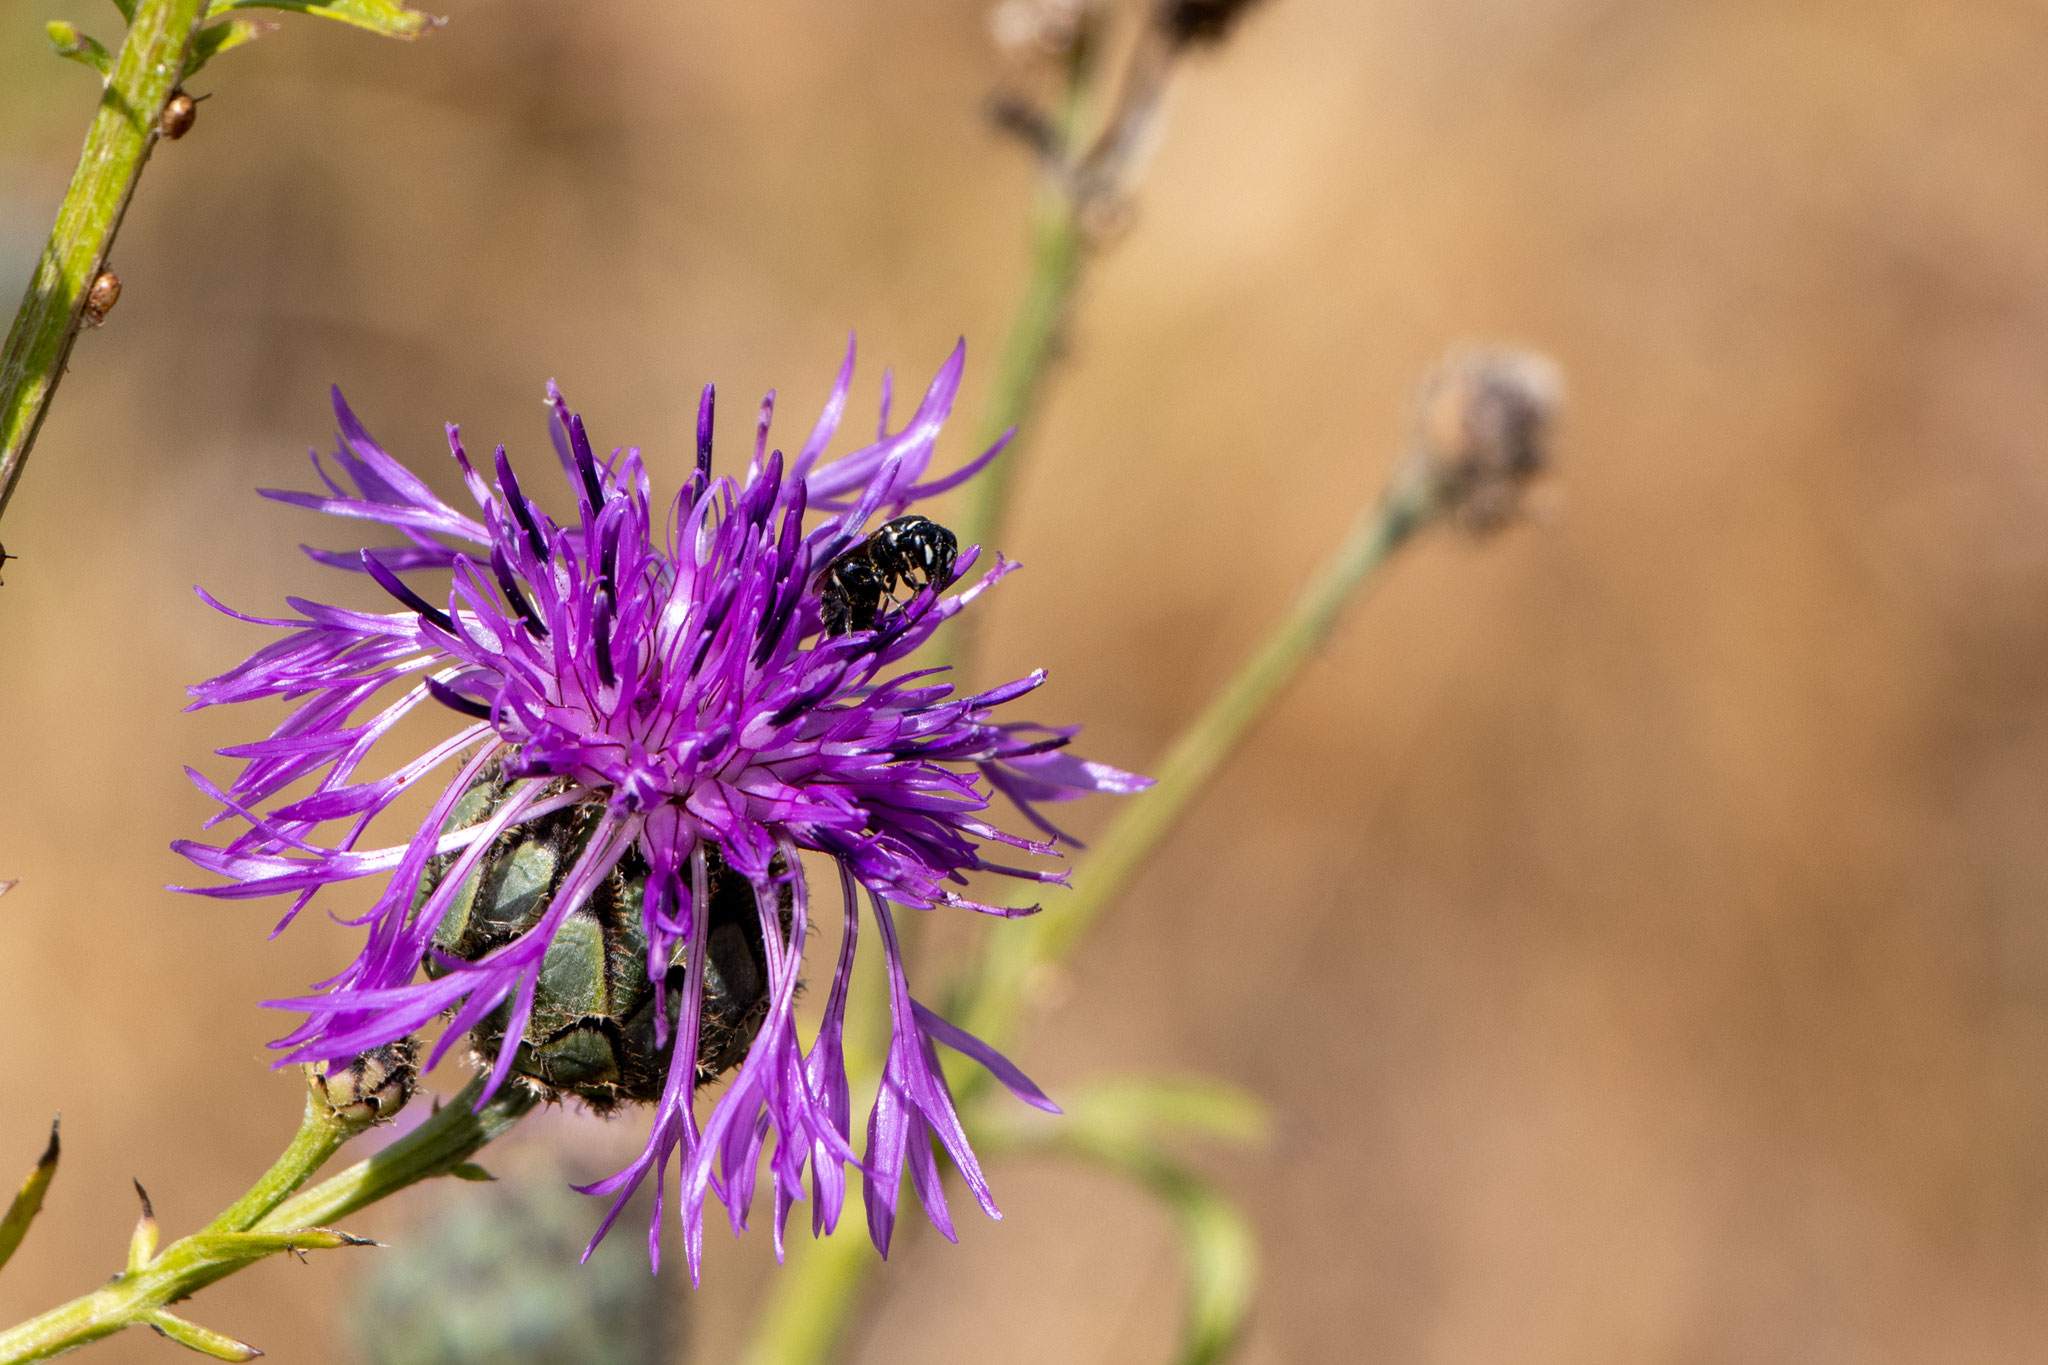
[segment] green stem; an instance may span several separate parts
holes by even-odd
[[[1073,199],[1064,187],[1049,183],[1042,188],[1034,216],[1032,270],[1002,355],[978,444],[982,449],[1015,427],[1010,447],[972,482],[959,533],[962,544],[992,546],[1000,542],[1028,423],[1044,389],[1051,364],[1059,349],[1085,257],[1086,240]]]
[[[1095,38],[1084,34],[1068,58],[1062,93],[1050,124],[1051,146],[1042,150],[1046,161],[1032,216],[1030,272],[999,361],[994,386],[980,424],[978,447],[983,449],[1015,428],[1011,444],[969,487],[958,531],[963,545],[996,546],[1003,533],[1012,486],[1034,412],[1062,340],[1087,251],[1078,151],[1084,137],[1097,66]],[[949,646],[956,660],[966,658],[965,646],[957,638]]]
[[[309,1090],[300,1129],[284,1153],[252,1188],[201,1230],[205,1234],[245,1232],[297,1190],[361,1128],[346,1122]]]
[[[966,996],[961,1025],[998,1048],[1007,1047],[1021,1016],[1027,986],[1037,972],[1064,959],[1158,845],[1276,697],[1328,637],[1350,597],[1442,508],[1439,485],[1404,466],[1385,497],[1369,510],[1299,598],[1288,616],[1176,741],[1158,766],[1155,787],[1126,801],[1108,831],[1074,869],[1075,893],[1049,912],[990,935],[980,972]],[[844,1226],[831,1238],[796,1242],[759,1319],[744,1365],[817,1365],[831,1359],[877,1261],[856,1226]],[[982,1069],[948,1067],[963,1113],[983,1099],[987,1078]],[[858,1224],[855,1206],[848,1202],[848,1223]]]
[[[474,1109],[486,1080],[479,1075],[417,1128],[374,1155],[279,1206],[253,1226],[256,1231],[279,1231],[298,1226],[322,1224],[344,1217],[420,1181],[447,1174],[512,1127],[537,1105],[534,1095],[521,1085],[507,1085],[480,1111]]]
[[[1080,137],[1093,70],[1092,45],[1083,43],[1072,56],[1054,128],[1057,162],[1040,186],[1032,222],[1033,248],[1029,276],[1009,333],[980,427],[980,449],[1016,428],[1010,446],[968,488],[966,504],[955,528],[963,545],[993,546],[1000,538],[1029,419],[1042,394],[1061,341],[1086,255],[1086,239],[1074,190],[1071,149]],[[876,1265],[858,1205],[850,1200],[840,1228],[831,1237],[793,1242],[783,1271],[773,1280],[742,1365],[818,1365],[831,1359]],[[963,615],[933,647],[933,662],[964,670],[972,656],[974,621]],[[887,1012],[876,1011],[857,1021],[877,1056],[886,1048]],[[906,954],[916,953],[920,917],[909,916],[898,925]]]
[[[818,1365],[831,1360],[860,1300],[862,1291],[880,1263],[866,1234],[864,1206],[858,1198],[847,1199],[840,1225],[831,1236],[814,1239],[795,1238],[790,1245],[787,1263],[770,1284],[767,1300],[739,1365]]]
[[[378,1153],[308,1191],[294,1195],[346,1139],[363,1129],[342,1121],[316,1099],[311,1099],[297,1136],[280,1159],[250,1191],[199,1232],[173,1243],[143,1267],[117,1275],[102,1288],[0,1334],[0,1365],[42,1360],[130,1327],[158,1321],[165,1307],[220,1279],[278,1253],[366,1244],[324,1225],[422,1180],[446,1174],[516,1123],[536,1102],[527,1092],[507,1089],[479,1113],[473,1108],[484,1082],[480,1076],[417,1128]]]
[[[1365,515],[1300,596],[1287,617],[1175,741],[1155,770],[1155,786],[1121,803],[1116,817],[1089,853],[1075,864],[1074,891],[1051,911],[989,936],[981,973],[972,988],[962,1026],[998,1048],[1006,1047],[1016,1028],[1026,988],[1035,973],[1064,959],[1103,911],[1121,895],[1130,880],[1280,692],[1329,636],[1350,596],[1440,509],[1439,488],[1428,478],[1399,477],[1386,496]],[[977,1068],[965,1081],[970,1093],[979,1089],[982,1074]]]
[[[0,357],[0,514],[5,510],[60,379],[79,328],[87,291],[100,273],[154,141],[162,112],[183,74],[195,34],[206,13],[206,0],[140,0],[89,130],[81,158]]]

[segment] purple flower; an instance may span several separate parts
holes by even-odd
[[[1137,792],[1148,780],[1066,753],[1072,730],[994,718],[1043,682],[1043,672],[962,697],[932,671],[899,668],[942,625],[1015,567],[999,560],[956,596],[929,580],[885,601],[871,629],[826,629],[819,586],[877,521],[971,478],[1002,446],[950,475],[924,478],[964,365],[964,343],[944,364],[906,427],[890,434],[886,376],[879,439],[828,463],[820,460],[842,417],[854,362],[851,345],[821,417],[793,462],[767,446],[773,394],[764,403],[744,479],[712,473],[712,388],[700,405],[696,465],[658,528],[639,450],[596,457],[581,421],[549,386],[553,443],[580,507],[576,525],[558,525],[527,499],[501,446],[488,477],[472,464],[453,425],[447,436],[477,513],[452,508],[371,439],[337,394],[336,474],[313,456],[328,494],[266,492],[280,501],[396,527],[409,544],[344,553],[308,550],[321,563],[365,572],[403,608],[389,615],[288,598],[293,619],[239,618],[288,632],[227,673],[191,689],[195,707],[274,696],[298,702],[268,739],[219,751],[245,764],[225,792],[192,775],[246,830],[222,846],[181,841],[178,851],[226,883],[199,890],[215,897],[293,896],[280,930],[325,886],[385,876],[359,956],[316,994],[268,1003],[306,1013],[279,1062],[341,1061],[453,1014],[427,1065],[495,1010],[507,1021],[488,1087],[503,1085],[534,1003],[541,960],[561,925],[626,860],[646,871],[641,913],[651,980],[684,962],[681,1009],[655,1015],[669,1061],[648,1145],[634,1163],[589,1191],[616,1196],[604,1229],[648,1174],[656,1174],[655,1259],[669,1158],[676,1156],[687,1257],[698,1268],[706,1193],[720,1197],[737,1233],[749,1217],[758,1158],[770,1139],[776,1247],[809,1167],[815,1233],[837,1226],[849,1162],[862,1170],[872,1238],[886,1256],[905,1165],[929,1217],[952,1236],[931,1138],[937,1138],[988,1215],[999,1217],[936,1058],[939,1044],[975,1058],[1026,1103],[1055,1107],[1014,1065],[910,996],[891,907],[957,906],[998,915],[1028,914],[966,899],[958,889],[973,870],[1056,883],[1065,875],[987,861],[992,845],[1051,855],[1056,846],[1002,831],[983,817],[997,791],[1056,840],[1036,805],[1093,792]],[[471,962],[435,952],[435,932],[463,882],[504,836],[573,806],[595,821],[532,927]],[[765,967],[764,1012],[751,1046],[700,1128],[693,1108],[711,881],[730,870],[753,887]],[[886,962],[892,1035],[863,1154],[853,1153],[842,1033],[864,897]],[[806,1051],[792,1014],[811,917],[804,851],[836,863],[845,924],[821,1028]],[[460,721],[453,733],[380,777],[361,772],[377,741],[426,701]],[[429,815],[406,843],[359,849],[371,823],[409,788],[453,767]],[[462,796],[488,777],[505,792],[477,823],[443,831]],[[443,605],[403,576],[448,570]],[[970,578],[980,549],[967,548],[956,576]]]

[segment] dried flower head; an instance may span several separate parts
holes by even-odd
[[[299,703],[268,739],[220,751],[245,763],[226,791],[193,777],[245,830],[223,846],[181,842],[185,857],[227,880],[202,892],[228,898],[292,895],[286,923],[327,886],[383,877],[360,955],[318,993],[270,1003],[307,1014],[280,1046],[289,1061],[344,1062],[452,1014],[426,1066],[473,1029],[527,1039],[552,947],[598,902],[635,909],[632,938],[660,1000],[648,1024],[662,1055],[651,1136],[639,1159],[589,1192],[616,1195],[605,1228],[648,1175],[656,1175],[655,1257],[669,1158],[680,1156],[679,1209],[694,1274],[708,1193],[745,1227],[762,1150],[770,1141],[776,1247],[808,1172],[815,1233],[837,1225],[849,1162],[863,1170],[869,1228],[886,1255],[905,1166],[933,1223],[952,1235],[932,1140],[936,1137],[988,1214],[998,1215],[936,1059],[941,1043],[976,1059],[1029,1104],[1051,1104],[1011,1063],[910,996],[891,907],[1019,914],[962,895],[971,871],[1057,883],[1064,875],[987,860],[993,845],[1052,855],[1059,834],[1037,807],[1087,793],[1138,791],[1146,780],[1067,753],[1071,730],[996,717],[1043,682],[1043,672],[962,697],[932,672],[900,667],[935,631],[1015,567],[999,560],[951,597],[941,591],[980,566],[980,548],[900,564],[871,550],[870,524],[967,480],[1002,447],[941,478],[924,477],[960,381],[964,346],[950,356],[905,427],[889,431],[887,378],[879,439],[831,462],[821,460],[843,414],[854,363],[851,347],[820,419],[793,461],[769,448],[770,394],[743,476],[713,473],[711,388],[700,405],[695,468],[659,521],[637,448],[598,458],[579,418],[550,385],[551,433],[580,515],[559,525],[528,499],[502,446],[487,475],[474,467],[452,425],[447,438],[478,515],[457,511],[375,443],[336,394],[340,440],[325,494],[267,493],[281,501],[396,528],[409,544],[312,557],[367,574],[401,606],[389,615],[288,598],[296,617],[248,620],[289,632],[234,669],[192,689],[195,707],[276,696]],[[892,1035],[863,1155],[854,1157],[841,1038],[864,898],[885,958]],[[517,922],[466,957],[443,928],[489,870],[571,815],[575,830],[546,844],[555,862],[533,876]],[[793,1011],[813,910],[805,853],[834,863],[845,923],[819,1032],[806,1050]],[[378,740],[426,702],[461,722],[450,734],[379,778],[360,774]],[[358,848],[379,813],[443,769],[440,794],[416,834],[387,848]],[[863,553],[886,581],[851,616],[827,610],[838,565]],[[747,1011],[715,1039],[705,1031],[743,958],[761,977]],[[692,1102],[710,1047],[737,1068],[700,1128]],[[999,829],[984,814],[999,791],[1047,836],[1042,842]],[[748,934],[738,956],[718,957],[735,896]],[[494,1091],[529,1048],[499,1045],[490,1068]],[[450,575],[439,603],[406,579],[435,570]]]
[[[1418,393],[1414,439],[1409,459],[1411,476],[1433,480],[1439,497],[1466,530],[1482,535],[1502,528],[1518,515],[1528,484],[1547,469],[1550,431],[1563,394],[1558,367],[1539,353],[1514,348],[1469,346],[1452,350],[1426,377]]]
[[[1083,40],[1099,6],[1095,0],[1002,0],[989,11],[990,31],[997,47],[1008,56],[1023,58],[1064,58]]]
[[[1252,8],[1257,0],[1158,0],[1157,21],[1171,43],[1178,47],[1219,44],[1227,37],[1244,12]]]

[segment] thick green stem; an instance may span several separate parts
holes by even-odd
[[[479,1112],[474,1108],[486,1080],[479,1075],[410,1134],[310,1190],[284,1202],[253,1226],[256,1231],[282,1231],[293,1227],[322,1224],[341,1218],[422,1180],[448,1174],[509,1129],[535,1107],[537,1100],[524,1086],[508,1085]]]
[[[363,1245],[363,1240],[324,1226],[414,1183],[448,1173],[517,1122],[536,1102],[524,1091],[507,1089],[479,1113],[473,1108],[484,1082],[479,1078],[417,1128],[368,1159],[305,1192],[294,1195],[345,1140],[363,1128],[343,1121],[316,1098],[310,1098],[299,1133],[281,1158],[250,1191],[199,1232],[173,1243],[142,1267],[117,1275],[104,1287],[0,1334],[0,1365],[43,1360],[131,1326],[170,1322],[161,1310],[214,1282],[277,1253]]]
[[[87,292],[102,270],[142,169],[158,135],[158,122],[185,69],[193,38],[205,14],[207,0],[140,0],[89,130],[81,158],[0,357],[0,515],[5,510],[62,375],[81,320]]]

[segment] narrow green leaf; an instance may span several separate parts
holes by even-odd
[[[46,33],[58,55],[71,59],[96,71],[103,79],[112,76],[112,57],[108,50],[96,40],[85,34],[74,24],[67,21],[50,21],[46,26]]]
[[[245,1343],[203,1327],[162,1310],[156,1310],[142,1316],[140,1320],[162,1335],[190,1349],[221,1360],[244,1362],[263,1356],[263,1352]]]
[[[451,1169],[450,1174],[459,1179],[477,1182],[495,1182],[497,1178],[481,1165],[473,1162],[465,1162]]]
[[[1270,1136],[1271,1118],[1263,1102],[1250,1092],[1216,1079],[1204,1077],[1134,1077],[1098,1082],[1077,1096],[1069,1111],[1075,1123],[1107,1136],[1141,1139],[1183,1133],[1242,1144],[1260,1144]]]
[[[1172,1216],[1180,1245],[1188,1293],[1182,1338],[1174,1359],[1177,1365],[1218,1365],[1233,1353],[1248,1321],[1257,1280],[1257,1243],[1250,1225],[1234,1205],[1205,1180],[1145,1143],[1126,1140],[1095,1141],[1085,1134],[1067,1132],[1034,1147],[1083,1159],[1125,1176],[1159,1199]]]
[[[127,1268],[130,1273],[142,1270],[154,1259],[160,1241],[160,1232],[151,1201],[144,1188],[137,1179],[134,1183],[141,1204],[141,1213],[131,1237]]]
[[[43,1153],[21,1186],[4,1217],[0,1219],[0,1268],[5,1265],[19,1245],[41,1208],[45,1194],[55,1174],[60,1155],[59,1120],[53,1119],[50,1137]]]
[[[196,74],[215,56],[249,41],[272,29],[275,25],[252,19],[236,18],[203,27],[195,38],[185,73],[187,79]]]
[[[1196,1176],[1163,1162],[1149,1171],[1134,1172],[1170,1207],[1179,1236],[1189,1292],[1182,1340],[1176,1358],[1178,1365],[1217,1365],[1235,1350],[1250,1316],[1257,1276],[1257,1243],[1248,1222],[1229,1200]]]
[[[204,1262],[250,1260],[282,1252],[293,1252],[379,1245],[373,1239],[361,1238],[332,1228],[312,1227],[280,1233],[201,1233],[182,1239],[176,1249]]]
[[[214,0],[209,9],[209,17],[239,9],[264,8],[287,10],[330,19],[394,38],[411,39],[442,25],[445,20],[388,0]]]
[[[1219,1081],[1203,1078],[1131,1078],[1099,1083],[1067,1098],[1066,1115],[1018,1114],[1008,1105],[998,1120],[983,1106],[972,1117],[976,1146],[987,1136],[991,1150],[1033,1151],[1079,1158],[1129,1178],[1160,1200],[1173,1217],[1185,1267],[1189,1301],[1175,1365],[1218,1365],[1235,1350],[1248,1319],[1256,1284],[1257,1244],[1248,1222],[1218,1190],[1170,1156],[1163,1144],[1177,1136],[1198,1135],[1241,1143],[1261,1143],[1271,1127],[1267,1110],[1255,1096]]]
[[[1032,1148],[1060,1142],[1107,1148],[1152,1148],[1176,1136],[1194,1136],[1245,1145],[1262,1144],[1269,1136],[1272,1119],[1257,1096],[1217,1079],[1198,1077],[1131,1077],[1098,1082],[1062,1098],[1064,1113],[1055,1116],[1008,1106],[978,1106],[968,1117],[978,1137],[984,1133],[996,1143]]]
[[[112,0],[113,4],[122,15],[124,21],[132,24],[133,20],[135,0]]]

